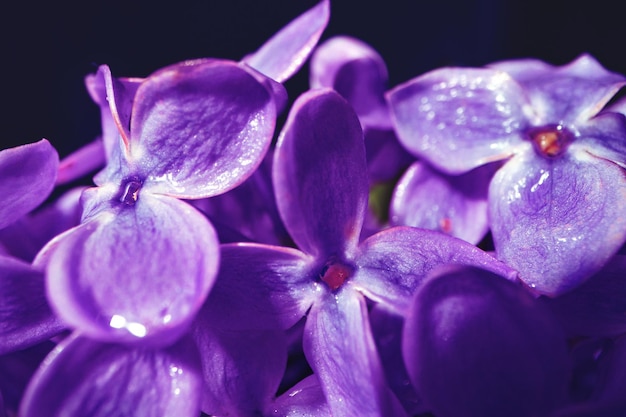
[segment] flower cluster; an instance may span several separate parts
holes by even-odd
[[[330,17],[330,0],[322,0],[240,61],[206,58],[172,64],[144,78],[117,77],[106,64],[86,77],[86,89],[101,111],[101,136],[62,160],[46,139],[0,152],[0,299],[0,416],[255,416],[584,417],[626,415],[626,257],[620,251],[626,240],[626,101],[612,100],[626,81],[626,77],[606,70],[592,56],[582,55],[564,67],[530,59],[494,63],[481,68],[441,67],[390,89],[383,57],[362,41],[342,35],[318,44]],[[290,104],[284,83],[309,61],[310,89]],[[60,196],[54,187],[86,181]]]

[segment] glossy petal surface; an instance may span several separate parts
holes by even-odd
[[[626,210],[626,179],[622,168],[608,161],[594,157],[585,152],[569,152],[554,160],[543,159],[529,152],[514,157],[496,173],[490,187],[490,216],[495,247],[498,257],[520,272],[520,278],[539,293],[551,295],[561,294],[578,286],[602,267],[626,240],[626,218],[622,215]]]
[[[581,130],[580,135],[571,146],[576,149],[580,148],[598,157],[610,160],[626,168],[626,117],[622,114],[617,114],[608,112],[604,112],[588,121]]]
[[[29,347],[46,340],[60,333],[65,327],[53,313],[46,299],[44,273],[33,268],[30,264],[5,256],[0,256],[0,355]]]
[[[319,90],[303,94],[294,104],[277,145],[273,169],[274,186],[278,208],[287,229],[294,241],[304,252],[324,258],[329,255],[343,253],[357,244],[367,203],[368,184],[366,175],[367,169],[362,132],[358,119],[347,102],[332,90]]]
[[[287,80],[300,69],[313,50],[327,25],[330,15],[330,0],[322,0],[319,4],[297,17],[262,45],[256,52],[245,57],[242,61],[265,75],[281,83]]]
[[[49,415],[105,417],[113,415],[123,417],[139,416],[152,417],[172,416],[195,417],[199,414],[199,405],[202,382],[198,354],[194,346],[186,339],[167,349],[157,350],[135,349],[120,345],[99,343],[80,336],[67,338],[51,353],[30,383],[20,410],[20,415],[26,417]]]
[[[225,328],[238,329],[288,329],[304,316],[315,297],[311,273],[311,264],[313,260],[295,249],[248,243],[222,245],[220,269],[218,279],[203,309],[204,314],[219,318],[220,325]]]
[[[445,68],[430,72],[391,90],[387,96],[399,141],[411,152],[426,159],[442,171],[452,174],[462,173],[489,162],[504,159],[514,153],[521,140],[519,132],[528,126],[529,120],[533,115],[524,98],[524,91],[516,82],[503,72],[487,69],[459,68]]]
[[[276,109],[270,91],[250,73],[234,62],[214,60],[199,60],[174,65],[163,69],[153,74],[142,83],[136,94],[131,123],[131,164],[136,164],[140,176],[146,177],[145,188],[155,193],[162,193],[182,198],[200,198],[220,194],[243,182],[259,165],[268,148],[274,130]]]
[[[331,413],[329,409],[318,379],[316,375],[310,375],[297,384],[279,397],[276,400],[268,409],[265,415],[269,415],[279,417],[331,417]]]
[[[158,344],[167,344],[184,332],[203,302],[215,279],[219,257],[215,232],[206,219],[188,204],[168,197],[158,197],[143,192],[134,206],[105,210],[49,244],[54,253],[48,266],[48,295],[55,310],[68,323],[95,338],[106,340],[121,340],[132,341],[148,339]]]
[[[487,271],[470,268],[455,268],[444,272],[425,283],[417,293],[404,328],[403,353],[411,379],[429,409],[439,417],[522,417],[544,415],[564,398],[568,372],[567,346],[560,327],[547,311],[540,308],[523,288]]]
[[[4,200],[0,207],[0,229],[4,228],[22,216],[34,209],[46,199],[54,187],[59,161],[58,155],[56,151],[47,140],[43,139],[37,142],[0,151],[0,194]]]
[[[332,415],[336,417],[385,415],[391,408],[387,396],[384,376],[367,318],[367,307],[364,298],[349,288],[334,294],[327,292],[320,300],[313,305],[306,322],[303,343],[304,352],[313,370],[320,379]]]
[[[370,299],[383,304],[394,312],[404,314],[415,291],[433,268],[448,263],[479,266],[501,274],[512,280],[516,278],[517,273],[485,252],[462,240],[433,231],[408,227],[394,227],[374,235],[363,242],[359,247],[355,262],[358,268],[351,282]]]
[[[404,225],[440,231],[467,241],[476,245],[482,239],[488,230],[487,209],[487,197],[489,182],[494,171],[491,166],[484,166],[458,176],[451,176],[438,172],[423,162],[416,162],[405,173],[396,185],[391,202],[390,215],[390,222],[395,225]]]

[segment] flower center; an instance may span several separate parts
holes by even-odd
[[[565,151],[568,145],[572,142],[574,137],[570,131],[561,125],[551,125],[547,126],[531,129],[529,135],[535,149],[539,154],[545,157],[552,158],[559,156]]]
[[[352,268],[342,263],[334,261],[330,261],[325,264],[320,274],[320,279],[333,291],[334,291],[341,287],[346,280],[352,275]]]
[[[137,179],[131,179],[122,184],[123,190],[119,201],[128,206],[133,206],[137,201],[139,197],[139,192],[142,185],[141,181]]]

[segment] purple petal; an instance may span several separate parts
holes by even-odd
[[[509,161],[497,172],[492,181],[489,192],[490,217],[493,237],[498,258],[519,271],[521,279],[538,293],[550,295],[558,295],[574,288],[601,269],[626,240],[626,185],[623,169],[613,163],[595,157],[585,152],[576,152],[572,149],[558,158],[549,160],[538,156],[533,151],[517,155]]]
[[[304,352],[314,372],[319,378],[332,414],[336,417],[364,415],[395,415],[389,412],[392,406],[385,383],[385,378],[368,322],[366,300],[356,292],[346,289],[333,294],[328,292],[314,304],[307,318],[303,342]]]
[[[331,417],[332,415],[328,406],[317,375],[310,375],[302,380],[275,400],[268,408],[265,415],[271,415],[277,417]]]
[[[44,273],[37,270],[29,264],[10,257],[0,256],[0,355],[10,352],[23,349],[44,341],[62,332],[66,328],[63,324],[53,313],[46,300]]]
[[[57,186],[77,180],[101,167],[105,165],[105,151],[102,139],[98,138],[75,151],[61,160],[59,165],[59,169],[56,181]]]
[[[59,161],[58,155],[56,151],[47,140],[43,139],[37,142],[0,151],[0,194],[4,200],[0,207],[0,230],[35,208],[45,200],[51,192],[55,183]]]
[[[368,189],[365,150],[361,128],[356,115],[347,102],[332,90],[318,90],[303,94],[294,104],[277,144],[273,169],[274,186],[278,208],[287,229],[295,242],[304,252],[322,257],[343,253],[354,248],[357,244],[367,203]]]
[[[202,411],[211,415],[253,415],[272,401],[277,390],[287,364],[287,345],[285,333],[281,331],[235,331],[225,328],[220,329],[214,325],[215,317],[200,316],[193,327],[192,334],[201,353],[201,357],[204,380],[204,388],[202,392]]]
[[[598,113],[626,82],[626,78],[622,75],[610,72],[604,68],[591,55],[583,54],[569,64],[557,67],[546,64],[536,60],[517,60],[491,64],[490,67],[506,72],[519,82],[527,92],[533,106],[540,118],[538,124],[551,123],[578,123],[583,122]]]
[[[416,162],[406,172],[396,185],[391,202],[390,215],[390,223],[394,225],[406,225],[440,231],[462,239],[474,244],[479,243],[488,231],[487,208],[487,196],[489,183],[495,170],[492,165],[483,166],[467,173],[456,176],[451,176],[438,172],[423,162]]]
[[[222,245],[219,275],[216,284],[202,310],[202,314],[215,317],[223,328],[240,329],[286,329],[292,326],[303,317],[317,296],[311,271],[313,260],[295,249],[248,243]]]
[[[214,230],[205,218],[189,205],[173,198],[142,193],[134,206],[120,207],[105,210],[90,217],[85,223],[50,242],[39,254],[36,264],[47,262],[48,296],[56,312],[69,324],[94,338],[106,341],[128,341],[149,340],[155,344],[167,344],[183,333],[201,306],[214,282],[219,258],[218,245]]]
[[[454,267],[445,269],[422,286],[417,293],[405,324],[403,338],[403,353],[411,379],[427,406],[434,415],[474,417],[494,416],[525,417],[544,415],[564,399],[569,371],[565,338],[558,324],[523,288],[484,270]]]
[[[584,150],[595,156],[613,161],[626,169],[626,116],[623,114],[619,114],[608,112],[603,112],[590,120],[580,127],[580,134],[570,146],[575,149],[579,148]]]
[[[407,152],[405,148],[401,146],[395,134],[392,130],[386,130],[368,129],[364,131],[369,176],[371,183],[392,181],[396,182],[401,173],[405,171],[415,160],[414,156]]]
[[[322,0],[314,7],[303,13],[284,27],[261,46],[256,52],[245,57],[243,61],[263,74],[281,83],[287,80],[300,69],[313,50],[327,25],[330,15],[330,0]]]
[[[137,165],[139,175],[146,178],[145,187],[155,193],[161,193],[183,198],[201,198],[220,194],[238,185],[253,173],[261,162],[270,144],[275,124],[276,110],[270,87],[260,81],[242,66],[230,61],[208,60],[198,60],[173,65],[154,73],[141,84],[136,94],[131,123],[131,163]]]
[[[516,152],[516,148],[523,143],[520,132],[528,126],[531,114],[522,89],[516,82],[503,72],[489,69],[459,68],[444,68],[429,72],[391,90],[387,96],[397,134],[401,143],[411,152],[426,159],[442,171],[452,174],[462,173],[489,162],[504,159]]]
[[[356,288],[369,298],[384,305],[393,312],[404,314],[415,291],[421,284],[431,270],[443,264],[455,264],[477,266],[502,275],[513,281],[517,276],[516,272],[490,255],[465,241],[434,231],[409,227],[394,227],[372,236],[361,244],[355,260],[357,270],[352,281]]]
[[[617,255],[599,272],[584,283],[572,291],[555,298],[542,297],[541,299],[553,312],[560,320],[568,335],[572,336],[611,337],[626,333],[626,278],[623,274],[626,270],[626,256]]]
[[[131,348],[123,345],[105,344],[74,335],[61,343],[49,356],[30,382],[20,409],[20,416],[27,417],[47,415],[80,416],[166,416],[195,417],[199,415],[199,405],[202,388],[201,367],[195,347],[187,338],[168,349],[154,350]]]
[[[332,88],[344,97],[352,105],[364,126],[390,130],[391,122],[384,96],[388,79],[387,68],[381,56],[369,45],[355,38],[344,36],[337,36],[330,39],[318,47],[311,59],[310,82],[311,88]]]

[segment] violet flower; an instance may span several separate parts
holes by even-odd
[[[487,68],[444,68],[430,72],[392,90],[388,96],[399,138],[408,149],[422,156],[438,168],[451,174],[462,173],[495,160],[507,160],[493,178],[489,191],[489,219],[497,256],[520,271],[520,278],[540,294],[557,295],[574,288],[602,268],[626,239],[626,181],[622,168],[626,163],[626,123],[623,115],[600,111],[625,82],[625,77],[607,71],[590,56],[584,55],[567,65],[557,68],[537,60],[521,60],[496,63]]]
[[[333,416],[374,415],[402,415],[402,408],[389,391],[369,326],[366,299],[385,304],[396,313],[406,312],[411,295],[428,271],[437,265],[449,262],[484,266],[514,279],[516,273],[487,254],[466,242],[436,232],[406,227],[388,229],[358,244],[367,202],[368,189],[364,142],[358,118],[347,102],[330,89],[306,93],[295,102],[278,142],[275,154],[273,177],[278,208],[287,229],[299,249],[250,243],[222,244],[222,259],[219,278],[206,306],[214,317],[220,317],[221,325],[232,330],[290,328],[308,311],[302,345],[308,362],[319,379]],[[234,313],[230,304],[241,306]]]

